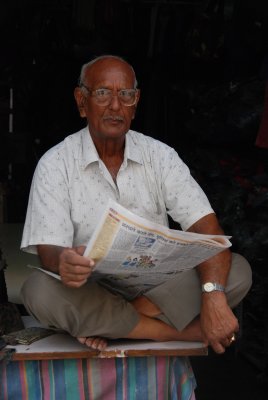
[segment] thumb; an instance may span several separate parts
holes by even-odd
[[[78,254],[82,256],[83,255],[86,248],[86,246],[78,246],[74,248],[76,249],[75,250],[77,253]]]

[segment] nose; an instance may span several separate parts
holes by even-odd
[[[110,109],[116,110],[120,109],[121,105],[119,98],[117,94],[117,93],[112,95],[111,100],[109,106]]]

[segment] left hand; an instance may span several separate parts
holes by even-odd
[[[239,329],[238,321],[228,304],[224,293],[215,291],[216,292],[202,294],[202,302],[200,318],[201,328],[204,337],[204,341],[212,347],[215,352],[220,354],[225,352],[225,348],[230,346],[232,342],[231,338]]]
[[[63,284],[69,287],[78,288],[85,284],[90,276],[92,272],[94,265],[94,261],[90,259],[83,256],[83,254],[85,249],[86,248],[83,246],[72,248],[64,248],[59,257],[59,274],[61,278]]]

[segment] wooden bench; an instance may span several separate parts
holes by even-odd
[[[81,344],[74,338],[67,334],[57,333],[28,345],[6,346],[10,350],[9,359],[0,361],[0,400],[7,400],[87,400],[175,400],[180,399],[187,400],[194,399],[195,379],[188,356],[202,356],[207,355],[207,348],[201,342],[155,342],[143,340],[121,340],[109,342],[108,347],[103,351],[92,350]],[[31,317],[24,318],[26,328],[34,325]]]
[[[74,338],[66,334],[58,333],[40,340],[29,345],[8,346],[9,353],[2,352],[2,356],[8,356],[8,359],[0,361],[0,400],[173,400],[194,400],[195,377],[191,367],[189,356],[207,356],[207,348],[200,342],[167,342],[163,343],[148,341],[111,341],[105,351],[92,350],[82,345]],[[36,265],[36,256],[24,253],[19,250],[22,228],[22,224],[2,224],[0,228],[0,240],[8,267],[6,273],[9,300],[15,303],[20,303],[19,291],[22,283],[31,272],[25,265],[30,264]],[[24,317],[25,327],[38,325],[31,317]]]

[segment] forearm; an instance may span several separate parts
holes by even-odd
[[[220,284],[225,287],[228,277],[230,269],[231,261],[231,252],[228,250],[224,250],[224,251],[197,266],[197,270],[200,278],[200,283],[202,284],[206,282],[214,282]]]
[[[226,249],[197,266],[197,270],[199,274],[201,284],[209,281],[218,283],[224,286],[226,285],[226,283],[230,269],[231,263],[231,253],[229,249]],[[218,222],[217,218],[213,213],[203,218],[198,221],[188,229],[188,231],[197,233],[208,234],[223,235],[224,233]]]

